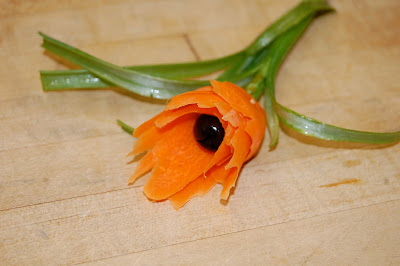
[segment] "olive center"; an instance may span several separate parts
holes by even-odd
[[[217,117],[212,116],[202,114],[204,115],[200,115],[195,124],[194,129],[194,135],[199,144],[205,148],[214,151],[218,150],[219,147],[223,140],[224,136],[224,129],[221,123]]]

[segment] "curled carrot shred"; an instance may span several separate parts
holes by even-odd
[[[195,196],[204,196],[215,184],[219,183],[223,185],[221,199],[228,199],[231,189],[235,186],[238,175],[244,163],[253,157],[261,146],[266,127],[266,121],[265,112],[251,96],[241,88],[229,82],[221,82],[212,80],[209,86],[175,96],[170,101],[163,112],[143,124],[136,129],[133,136],[138,138],[131,153],[133,155],[148,152],[139,162],[136,170],[128,183],[133,183],[136,179],[150,171],[151,175],[144,188],[144,193],[150,200],[157,201],[169,200],[175,209],[179,209]],[[193,129],[198,118],[202,114],[212,115],[218,118],[225,132],[224,138],[217,151],[208,150],[199,144],[194,136]]]

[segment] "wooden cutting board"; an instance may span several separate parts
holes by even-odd
[[[266,140],[257,157],[248,163],[243,170],[235,190],[227,204],[221,204],[219,197],[221,187],[217,186],[203,198],[195,198],[177,212],[167,203],[150,203],[142,192],[146,177],[129,187],[126,182],[137,165],[125,157],[132,147],[133,139],[116,125],[115,120],[120,119],[136,127],[162,110],[164,105],[145,101],[117,91],[71,91],[44,93],[41,89],[39,70],[76,68],[44,52],[37,32],[41,31],[118,65],[181,62],[214,58],[234,52],[246,46],[267,26],[298,2],[289,0],[279,1],[212,0],[194,1],[166,0],[132,1],[28,0],[30,1],[0,1],[0,264],[63,264],[86,263],[111,264],[262,264],[400,264],[400,145],[377,146],[319,141],[301,136],[287,129],[282,130],[278,147],[270,152]],[[283,64],[277,80],[277,98],[279,102],[299,112],[331,124],[355,129],[381,132],[400,131],[400,0],[384,1],[331,1],[337,12],[316,19]]]

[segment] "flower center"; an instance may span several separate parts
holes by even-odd
[[[223,140],[224,136],[224,129],[218,118],[213,116],[202,114],[204,115],[200,115],[195,124],[194,129],[194,135],[197,141],[205,148],[214,151],[218,150],[219,147]]]

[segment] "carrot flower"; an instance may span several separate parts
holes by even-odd
[[[194,196],[202,196],[218,182],[223,186],[221,198],[226,200],[235,184],[243,163],[253,157],[261,145],[266,126],[266,116],[268,116],[268,128],[270,136],[270,147],[276,147],[279,137],[279,126],[283,125],[307,136],[333,141],[342,141],[377,144],[400,142],[400,132],[376,132],[358,131],[330,125],[299,113],[280,104],[275,97],[275,77],[285,57],[314,18],[325,12],[334,11],[325,0],[303,0],[262,32],[249,46],[233,54],[211,60],[185,63],[121,67],[95,57],[67,44],[41,33],[45,49],[83,68],[78,70],[41,71],[41,80],[44,91],[68,89],[103,88],[116,86],[145,97],[164,99],[174,97],[163,112],[143,124],[135,130],[133,135],[138,138],[131,154],[135,155],[145,153],[129,182],[132,183],[138,178],[151,170],[151,176],[143,191],[149,199],[156,201],[169,200],[177,210]],[[197,80],[192,78],[214,73],[221,70],[218,80],[224,80],[240,84],[244,89],[228,82],[211,81],[211,87],[207,80]],[[132,134],[133,128],[120,121],[118,122],[125,131]],[[264,94],[264,111],[256,102]]]
[[[169,200],[175,209],[180,208],[193,197],[205,195],[217,182],[223,185],[221,199],[228,199],[231,190],[234,186],[243,163],[252,158],[260,147],[266,128],[266,119],[264,110],[259,105],[246,91],[232,83],[212,81],[211,85],[173,97],[166,107],[164,111],[141,125],[134,131],[133,136],[138,138],[130,155],[136,155],[145,152],[129,182],[131,185],[138,178],[151,170],[151,176],[144,188],[145,195],[150,199],[156,201]]]

